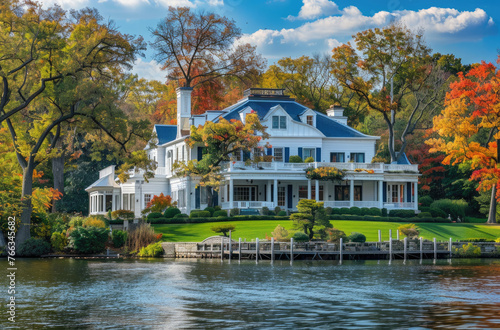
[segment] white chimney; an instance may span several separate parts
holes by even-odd
[[[190,87],[180,87],[176,89],[177,97],[177,138],[182,136],[189,135],[190,126],[189,124],[189,120],[191,116],[191,94],[193,89]]]
[[[342,115],[344,110],[341,106],[336,105],[332,105],[326,112],[329,117],[342,124],[347,125],[347,117]]]

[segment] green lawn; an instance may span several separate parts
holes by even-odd
[[[451,237],[453,239],[482,238],[495,239],[500,237],[500,225],[488,225],[473,223],[462,224],[454,223],[449,224],[445,223],[419,223],[418,225],[421,230],[421,236],[427,239],[435,238],[439,240],[447,240]],[[177,224],[156,225],[152,225],[157,233],[163,233],[163,241],[176,242],[199,242],[208,237],[216,235],[209,229],[214,225],[221,223],[213,223]],[[288,220],[263,220],[258,221],[241,221],[223,222],[234,224],[237,230],[233,233],[233,239],[237,239],[240,237],[248,241],[257,238],[264,239],[266,234],[270,237],[273,230],[279,224],[291,231],[292,226],[292,222]],[[388,239],[389,228],[393,230],[393,237],[396,238],[396,229],[403,223],[366,221],[347,221],[336,220],[331,222],[335,227],[341,229],[347,234],[355,231],[360,232],[366,235],[368,241],[374,241],[378,240],[378,229],[382,230],[382,237],[384,241]]]

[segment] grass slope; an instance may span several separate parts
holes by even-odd
[[[419,223],[418,226],[421,230],[421,236],[427,239],[435,238],[439,240],[447,240],[451,237],[454,240],[459,239],[463,240],[469,238],[482,238],[495,239],[500,237],[500,225],[491,225],[475,224],[471,223],[463,224],[454,223],[450,224],[440,223]],[[209,228],[220,223],[200,223],[196,224],[179,224],[153,225],[156,233],[163,233],[163,241],[174,242],[199,242],[208,237],[216,235]],[[236,231],[232,234],[234,240],[240,237],[248,241],[257,238],[264,239],[266,234],[270,237],[273,230],[279,224],[289,230],[292,230],[292,222],[288,220],[261,220],[257,221],[232,221],[223,223],[230,223],[236,226]],[[378,230],[382,230],[382,237],[384,241],[388,239],[389,228],[393,230],[393,238],[396,238],[396,229],[403,223],[366,221],[346,221],[336,220],[331,222],[335,227],[341,229],[348,235],[352,232],[359,232],[365,234],[368,241],[378,241]]]

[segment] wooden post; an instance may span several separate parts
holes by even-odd
[[[293,246],[294,242],[292,237],[290,241],[290,261],[293,262]]]
[[[229,234],[229,260],[233,259],[232,258],[232,234],[230,229]]]
[[[271,263],[275,262],[274,261],[274,237],[272,237],[271,240]]]
[[[437,259],[437,243],[436,238],[433,238],[434,248],[434,259]]]
[[[378,241],[379,243],[382,242],[381,234],[381,230],[378,230]]]
[[[452,255],[452,239],[450,236],[449,241],[449,256],[451,259]]]
[[[239,238],[238,249],[238,256],[240,262],[241,260],[241,246],[242,240],[241,242],[241,237]]]
[[[420,259],[424,258],[423,257],[423,238],[421,237],[419,238],[420,244]]]
[[[389,239],[389,260],[392,260],[392,234],[391,237]]]
[[[256,238],[256,263],[258,263],[259,257],[259,240],[260,239]]]
[[[407,257],[407,237],[405,237],[404,240],[404,261],[406,261]]]
[[[397,235],[397,239],[399,242],[400,238],[400,232],[398,228],[396,232]]]
[[[221,262],[224,258],[224,236],[222,236],[221,239]]]
[[[339,259],[341,263],[343,259],[343,238],[340,238],[339,249]]]
[[[389,229],[389,240],[392,240],[392,231],[393,230]]]

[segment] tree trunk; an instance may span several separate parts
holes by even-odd
[[[64,167],[65,159],[64,154],[59,157],[55,158],[52,159],[52,168],[53,176],[54,184],[53,182],[54,189],[58,190],[59,192],[64,193]],[[52,204],[52,208],[51,213],[57,212],[57,205],[58,201],[53,199]]]
[[[206,187],[207,197],[207,204],[209,207],[213,207],[214,206],[213,199],[213,187],[208,186]]]
[[[16,235],[16,250],[20,248],[20,246],[30,238],[30,230],[32,210],[32,202],[33,180],[33,174],[35,166],[33,159],[30,159],[27,165],[24,169],[23,173],[22,194],[23,212],[22,210],[20,227]]]
[[[496,224],[496,203],[497,205],[496,196],[496,184],[494,184],[492,190],[490,203],[490,207],[488,219],[487,223],[492,224]]]

